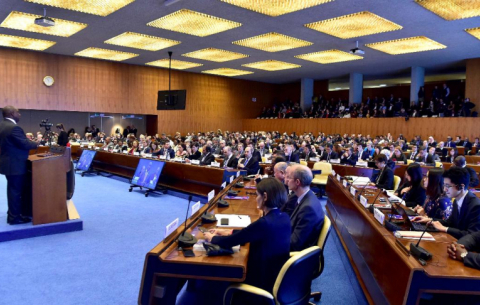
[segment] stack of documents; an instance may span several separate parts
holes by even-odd
[[[401,238],[412,239],[419,239],[423,232],[417,231],[396,231],[396,236]],[[422,238],[422,240],[424,240],[435,241],[434,237],[429,233],[427,232],[426,231]]]
[[[350,176],[353,182],[352,184],[357,186],[358,185],[365,185],[369,183],[370,181],[371,180],[367,177],[351,176]]]

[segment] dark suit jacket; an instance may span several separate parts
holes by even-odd
[[[452,141],[448,142],[449,141],[445,142],[445,147],[450,147],[454,148],[456,147],[456,143]]]
[[[480,231],[480,199],[470,192],[468,192],[463,201],[460,213],[460,215],[458,211],[458,205],[454,200],[452,207],[452,213],[450,217],[446,220],[439,220],[442,225],[448,227],[447,233],[458,239],[468,234],[475,232]]]
[[[473,253],[470,251],[480,252],[480,232],[476,232],[471,234],[466,235],[460,239],[458,241],[459,244],[463,244],[468,251],[469,251],[467,255],[464,259],[464,265],[473,268],[480,269],[480,253]]]
[[[311,151],[307,156],[306,153],[303,153],[303,159],[305,159],[305,161],[309,161],[312,158],[316,158],[317,156],[317,154],[315,152]]]
[[[254,157],[251,157],[250,159],[243,169],[247,171],[247,175],[253,175],[257,174],[260,168],[258,159]],[[246,160],[242,161],[245,162],[245,161]]]
[[[27,139],[25,133],[21,127],[6,119],[4,119],[0,124],[0,174],[7,175],[21,175],[26,173],[27,169],[27,161],[29,153],[29,150],[38,148],[36,143]]]
[[[262,158],[263,156],[264,158],[265,154],[268,154],[269,152],[268,148],[266,146],[263,150],[262,152],[260,149],[256,150]]]
[[[199,160],[201,158],[201,154],[200,151],[197,150],[197,151],[189,156],[188,155],[188,159],[193,160]]]
[[[480,182],[477,174],[474,169],[471,168],[467,166],[464,168],[467,169],[469,173],[470,177],[470,181],[469,186],[472,187],[476,187]]]
[[[281,207],[281,211],[285,213],[290,217],[296,207],[298,198],[297,197],[293,192],[292,194],[288,195],[287,202]],[[286,186],[287,191],[288,193],[288,186]]]
[[[441,148],[437,148],[436,151],[437,154],[441,157],[445,157],[447,155],[448,151],[446,148],[440,149]]]
[[[200,159],[200,165],[209,165],[216,160],[213,154],[211,153],[206,154],[208,155],[202,155]]]
[[[332,159],[338,159],[338,155],[337,153],[332,151],[329,156],[327,152],[326,151],[323,155],[321,160],[330,161]]]
[[[403,153],[400,153],[402,154],[398,157],[395,155],[394,155],[391,157],[392,161],[402,161],[406,163],[407,159]]]
[[[230,168],[237,168],[238,160],[235,156],[233,153],[229,160],[227,156],[226,155],[224,161],[227,162],[225,165]],[[227,161],[228,159],[228,163]]]
[[[250,249],[245,282],[252,285],[266,290],[271,292],[277,276],[283,265],[289,259],[291,229],[288,215],[282,212],[278,209],[274,209],[264,216],[240,231],[235,231],[231,236],[216,236],[212,238],[212,243],[217,244],[224,248],[229,248],[241,244],[250,243]]]
[[[252,156],[256,158],[256,159],[260,161],[262,160],[261,156],[262,157],[259,151],[258,150],[254,150],[252,154]]]
[[[341,164],[345,164],[354,166],[358,160],[358,155],[354,153],[347,158],[342,155],[340,160]]]
[[[285,159],[286,157],[286,162],[292,162],[299,163],[300,159],[300,157],[298,153],[292,153],[291,156],[286,156]]]
[[[464,145],[465,151],[465,153],[467,153],[469,149],[470,151],[472,148],[472,143],[468,141],[463,141],[460,143],[463,147]]]
[[[359,159],[366,160],[368,160],[370,157],[371,156],[369,152],[364,150],[360,156],[359,155]]]
[[[404,200],[407,207],[414,207],[418,205],[423,206],[425,202],[426,198],[426,190],[420,185],[413,187],[407,192],[402,195],[398,196],[400,197]],[[410,186],[409,184],[404,184],[402,187],[397,190],[399,194],[403,188]]]
[[[382,172],[380,170],[376,179],[374,179],[375,183],[378,188],[384,188],[382,189],[392,190],[393,188],[393,178],[394,174],[392,170],[387,166],[385,166]]]
[[[416,161],[418,153],[419,152],[412,153],[414,152],[412,152],[409,157],[409,158],[407,159]]]
[[[291,218],[292,235],[290,241],[290,247],[291,251],[300,251],[316,244],[321,230],[323,226],[325,214],[319,200],[310,189],[297,206],[292,213]]]
[[[425,163],[428,164],[435,164],[435,156],[430,154],[427,154],[426,161]]]
[[[172,160],[175,156],[175,153],[173,149],[169,148],[167,153],[170,157]],[[160,151],[159,155],[162,156],[166,155],[165,147],[164,149],[163,147]]]

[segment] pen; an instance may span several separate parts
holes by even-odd
[[[236,215],[240,218],[238,219],[243,219],[238,215]]]

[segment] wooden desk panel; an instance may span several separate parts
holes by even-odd
[[[347,253],[369,301],[376,304],[416,304],[422,290],[426,290],[447,291],[461,293],[465,291],[480,293],[476,284],[480,286],[480,270],[464,267],[462,263],[448,258],[446,251],[446,246],[456,239],[445,233],[432,233],[436,241],[422,241],[421,246],[435,256],[425,267],[421,266],[415,258],[406,255],[396,243],[393,234],[380,225],[374,218],[342,184],[330,176],[327,184],[326,191],[328,196],[327,209]],[[401,243],[409,247],[410,240],[400,239]],[[371,204],[375,197],[369,195],[368,199]],[[472,287],[477,287],[475,291]]]

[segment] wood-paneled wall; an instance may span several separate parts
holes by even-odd
[[[408,140],[412,138],[416,135],[421,135],[423,139],[432,136],[440,141],[445,140],[448,135],[453,137],[458,135],[472,139],[480,136],[480,118],[411,118],[408,122],[403,118],[357,118],[353,119],[249,119],[243,120],[243,129],[250,131],[264,131],[295,132],[299,133],[310,132],[316,134],[321,131],[327,134],[340,133],[356,134],[360,133],[365,135],[369,134],[373,136],[390,133],[395,137],[402,133]]]
[[[187,102],[185,111],[156,111],[157,96],[158,90],[168,90],[168,70],[151,67],[139,66],[113,62],[19,50],[0,48],[0,107],[10,104],[22,109],[69,111],[145,114],[158,115],[158,130],[170,133],[176,132],[199,131],[222,129],[240,130],[242,126],[242,119],[256,117],[264,106],[271,105],[275,97],[278,97],[278,85],[255,82],[180,71],[172,71],[172,90],[187,89]],[[53,76],[56,83],[51,87],[46,87],[41,80],[48,75]],[[252,103],[252,98],[256,98],[256,103]]]

